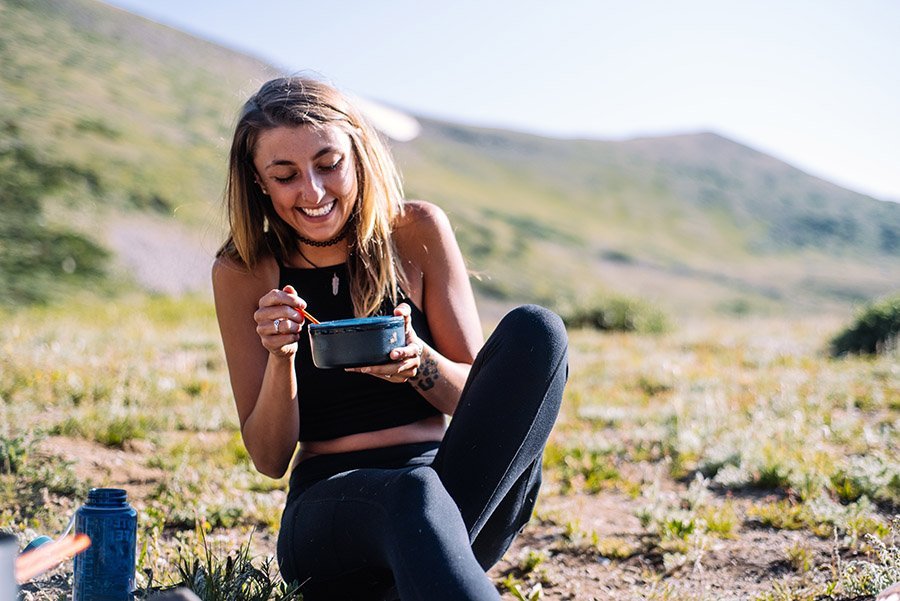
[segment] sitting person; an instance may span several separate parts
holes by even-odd
[[[392,588],[401,599],[453,600],[500,599],[487,574],[529,520],[540,486],[542,452],[559,410],[568,370],[566,333],[559,316],[531,304],[507,313],[486,343],[463,258],[446,214],[431,203],[403,199],[397,170],[384,144],[354,106],[333,87],[309,78],[291,77],[269,81],[245,103],[233,137],[226,194],[230,232],[215,261],[212,272],[216,310],[244,442],[257,470],[276,479],[291,467],[290,486],[277,543],[278,561],[284,580],[301,582],[305,600],[379,598]],[[392,351],[388,364],[342,369],[316,369],[303,328],[305,307],[321,320],[393,314],[405,320],[405,345]]]

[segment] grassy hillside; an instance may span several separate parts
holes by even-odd
[[[460,236],[474,267],[492,276],[478,285],[485,294],[512,298],[527,293],[553,297],[590,294],[604,286],[650,297],[686,309],[697,306],[735,310],[833,307],[886,293],[900,280],[900,205],[880,201],[835,186],[743,145],[710,133],[621,141],[559,140],[423,120],[423,136],[395,149],[405,168],[408,193],[434,199],[454,211]]]
[[[609,291],[645,297],[676,311],[762,311],[846,309],[846,305],[886,293],[900,281],[900,206],[865,197],[809,176],[773,158],[711,133],[624,141],[559,140],[425,120],[420,138],[394,146],[411,196],[435,200],[451,214],[482,299],[500,306],[531,299],[559,307]],[[31,302],[46,297],[46,282],[103,289],[115,259],[141,280],[140,261],[164,248],[170,256],[193,257],[201,266],[220,235],[217,223],[230,126],[242,99],[277,70],[262,62],[91,0],[0,2],[0,181],[0,207],[11,207],[0,220],[0,287],[8,291],[0,302]],[[109,235],[110,224],[126,213],[130,230]],[[205,247],[177,241],[206,235]],[[198,286],[207,286],[207,276],[194,277]],[[153,227],[144,227],[146,215],[153,215]]]
[[[208,204],[220,197],[224,176],[222,154],[237,105],[246,92],[274,72],[271,66],[103,4],[85,0],[12,2],[0,1],[0,51],[3,57],[0,120],[19,144],[27,145],[48,162],[69,164],[89,175],[95,186],[91,200],[122,206],[178,213],[180,218],[206,218]],[[69,200],[83,202],[85,194]]]
[[[97,2],[81,0],[17,2],[4,0],[0,2],[0,187],[0,304],[29,303],[84,290],[108,290],[135,269],[115,257],[129,246],[109,248],[110,220],[123,211],[149,212],[201,231],[216,212],[224,179],[223,157],[236,106],[249,89],[268,78],[275,70],[258,61]]]

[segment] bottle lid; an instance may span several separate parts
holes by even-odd
[[[22,551],[23,554],[33,550],[45,544],[51,543],[54,541],[51,537],[44,535],[40,535],[29,542]]]
[[[127,503],[127,493],[124,489],[108,488],[93,488],[89,490],[87,502],[89,505],[100,506],[119,506]]]

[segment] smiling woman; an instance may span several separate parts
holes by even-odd
[[[280,478],[294,464],[278,543],[279,566],[285,579],[303,582],[304,599],[357,598],[499,599],[485,571],[499,559],[529,518],[540,486],[542,450],[558,413],[567,373],[566,334],[560,318],[539,306],[519,307],[506,316],[485,344],[462,254],[445,213],[430,202],[403,200],[397,170],[384,145],[358,111],[339,91],[309,78],[286,78],[269,81],[245,104],[233,138],[226,194],[230,233],[212,268],[216,310],[245,446],[259,472]],[[400,336],[387,355],[360,367],[321,369],[314,364],[309,343],[300,344],[308,303],[327,329],[329,321],[393,314]]]
[[[280,127],[263,132],[257,141],[254,165],[257,177],[256,181],[265,195],[270,196],[274,208],[279,217],[299,232],[306,232],[303,242],[310,245],[327,245],[342,232],[355,206],[357,182],[351,159],[345,160],[352,152],[350,138],[334,126],[326,125],[316,129],[309,124],[292,128]]]

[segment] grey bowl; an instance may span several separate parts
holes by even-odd
[[[405,333],[403,316],[378,316],[371,317],[329,321],[318,324],[309,324],[308,328],[313,362],[317,368],[343,368],[385,364],[391,361],[389,354],[393,349],[405,346]]]

